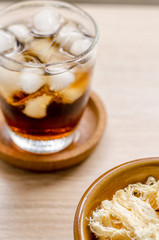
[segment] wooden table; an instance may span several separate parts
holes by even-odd
[[[69,240],[73,239],[73,220],[76,207],[82,195],[89,185],[102,173],[115,166],[124,162],[139,158],[151,156],[159,156],[159,29],[159,7],[142,6],[80,5],[96,19],[100,32],[100,37],[97,60],[94,77],[93,88],[100,96],[104,103],[107,109],[108,117],[107,128],[100,143],[93,154],[83,163],[73,168],[63,171],[47,174],[36,174],[18,169],[8,165],[0,160],[0,239],[7,240]]]

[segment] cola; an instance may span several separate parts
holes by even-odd
[[[83,92],[81,92],[81,95],[76,99],[73,102],[68,99],[65,99],[65,92],[61,94],[57,92],[52,93],[47,86],[43,86],[39,91],[33,94],[26,94],[21,91],[16,91],[13,95],[10,101],[6,101],[2,96],[0,97],[1,103],[1,107],[3,111],[6,121],[11,129],[13,131],[17,134],[27,138],[30,138],[36,140],[46,140],[55,139],[68,136],[72,132],[74,131],[83,113],[85,107],[88,100],[89,94],[89,88]],[[37,98],[37,96],[42,96],[47,93],[48,96],[51,96],[51,100],[47,107],[45,116],[40,118],[31,117],[25,114],[24,111],[26,102]],[[79,83],[75,82],[71,88],[75,90],[76,88],[80,88],[80,83],[82,86],[82,82],[89,82],[91,75],[91,71],[84,74],[78,79]]]
[[[66,62],[73,59],[76,55],[81,53],[91,44],[92,38],[78,22],[65,20],[62,21],[58,15],[58,27],[55,26],[55,32],[46,32],[44,27],[39,25],[41,14],[50,13],[50,9],[44,9],[35,16],[32,24],[28,22],[21,23],[17,22],[8,26],[1,30],[5,34],[9,34],[14,41],[8,49],[5,49],[4,53],[19,61],[20,60],[24,65],[23,69],[19,72],[9,70],[4,68],[0,70],[0,75],[1,107],[8,125],[12,131],[21,136],[36,140],[40,139],[45,140],[55,139],[67,136],[76,128],[85,108],[89,95],[89,88],[93,64],[88,64],[89,59],[80,62],[74,63],[68,67],[57,65],[61,62]],[[36,67],[30,68],[24,66],[28,63],[34,66],[36,63]],[[58,63],[52,66],[44,67],[44,65],[51,63]],[[8,81],[9,86],[5,85]]]

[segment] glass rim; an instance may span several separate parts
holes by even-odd
[[[97,25],[94,19],[87,12],[76,5],[75,4],[63,1],[51,0],[46,0],[48,1],[42,0],[26,0],[28,1],[23,1],[21,2],[17,1],[17,2],[7,6],[0,10],[0,17],[4,15],[8,12],[12,10],[15,10],[23,6],[31,4],[36,4],[34,5],[42,4],[46,5],[52,3],[56,5],[57,6],[64,6],[75,9],[77,11],[85,17],[87,17],[93,24],[95,32],[95,36],[93,39],[93,41],[89,48],[81,54],[73,57],[73,58],[66,60],[58,62],[42,63],[35,63],[23,62],[19,60],[14,59],[5,55],[1,53],[0,52],[0,56],[8,61],[12,62],[16,64],[19,64],[25,67],[30,67],[35,68],[33,67],[40,68],[44,68],[52,66],[57,66],[67,64],[71,64],[80,62],[83,58],[84,58],[93,50],[97,43],[99,38],[99,33]]]

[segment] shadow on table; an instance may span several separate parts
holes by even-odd
[[[32,183],[37,182],[45,184],[49,183],[53,184],[54,182],[59,180],[68,175],[71,175],[72,171],[73,172],[77,170],[80,164],[73,167],[67,168],[59,171],[49,172],[36,172],[22,169],[11,165],[7,163],[2,160],[0,160],[0,175],[1,177],[10,181],[18,179],[31,181]]]

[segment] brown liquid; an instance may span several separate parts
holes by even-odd
[[[89,85],[92,72],[92,66],[84,70],[77,65],[76,68],[76,72],[74,72],[75,80],[69,87],[60,91],[62,92],[55,92],[50,90],[47,81],[51,74],[45,68],[45,72],[42,77],[46,80],[44,85],[37,91],[31,94],[26,93],[21,90],[17,90],[9,96],[5,97],[3,87],[5,91],[5,85],[0,88],[1,93],[0,100],[2,110],[7,123],[11,130],[24,137],[33,139],[42,140],[57,139],[69,135],[77,126],[82,115],[88,99],[89,93]],[[36,37],[32,32],[33,40],[26,44],[21,44],[19,53],[23,56],[22,61],[27,62],[40,63],[59,62],[67,60],[72,58],[72,56],[56,42],[56,36],[50,36],[42,37],[38,35]],[[47,107],[45,117],[39,118],[29,117],[24,111],[28,101],[44,95],[50,96],[51,101]],[[11,80],[9,84],[13,84]],[[82,66],[83,62],[79,64]]]
[[[19,106],[14,106],[8,103],[1,97],[1,106],[6,120],[9,126],[12,130],[18,134],[22,135],[24,137],[28,137],[34,139],[38,139],[40,138],[45,139],[49,139],[60,138],[66,136],[72,132],[78,123],[82,115],[83,111],[88,99],[88,90],[82,96],[72,103],[68,104],[60,103],[54,101],[48,106],[47,111],[47,115],[43,118],[39,119],[35,119],[27,116],[22,113],[23,105]]]
[[[24,137],[30,138],[36,140],[44,140],[55,139],[67,136],[76,128],[83,113],[85,107],[87,103],[89,95],[89,84],[92,72],[92,70],[84,73],[76,73],[76,81],[69,86],[68,90],[66,88],[66,92],[70,89],[74,92],[79,89],[82,91],[79,97],[72,101],[68,101],[63,94],[65,91],[59,92],[54,92],[50,91],[48,86],[44,85],[41,89],[36,92],[32,94],[27,94],[21,91],[15,92],[12,97],[7,100],[0,96],[0,102],[3,113],[7,123],[10,128],[16,133]],[[34,118],[30,117],[23,113],[27,100],[33,99],[39,96],[42,96],[43,94],[50,95],[52,99],[48,106],[46,110],[46,116],[42,118]]]

